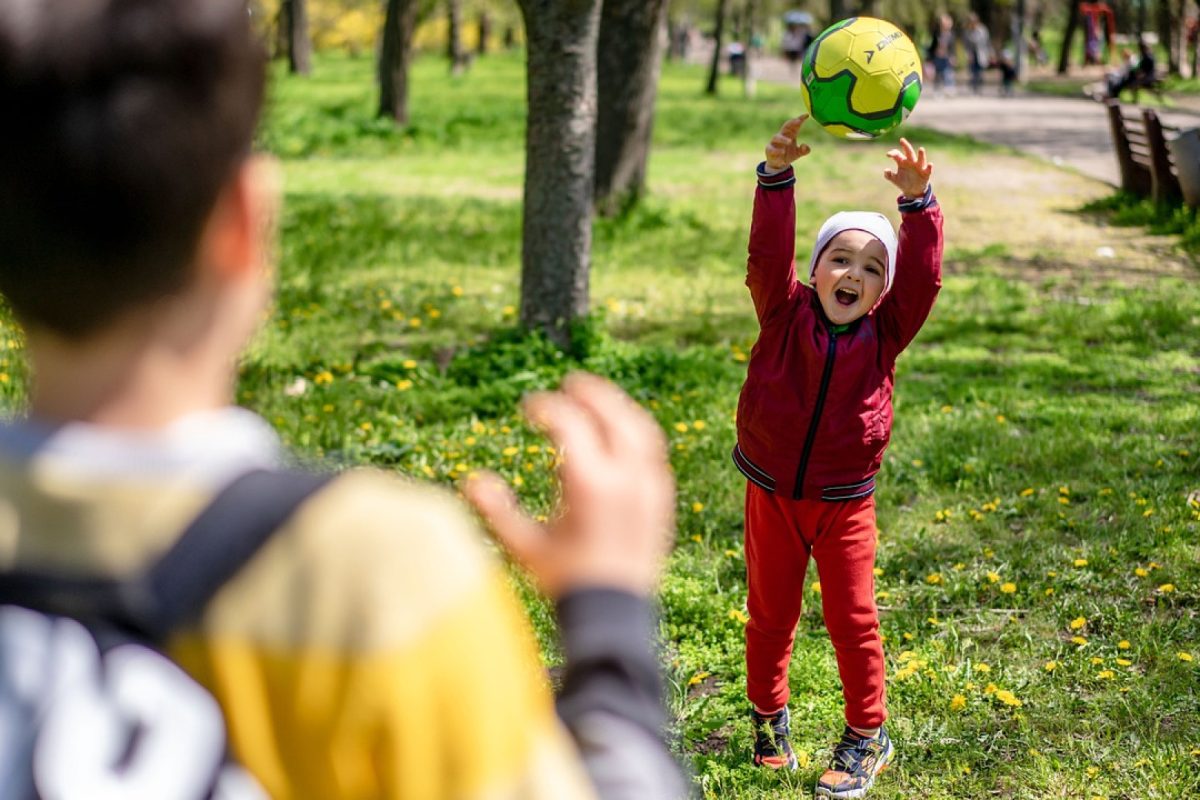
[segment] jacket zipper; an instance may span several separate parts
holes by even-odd
[[[802,499],[803,485],[809,459],[819,425],[836,355],[836,347],[838,331],[845,330],[845,326],[830,326],[829,331],[830,335],[826,360],[810,426],[807,433],[800,460],[794,487],[793,499],[798,500]]]

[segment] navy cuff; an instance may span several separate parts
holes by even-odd
[[[928,208],[937,206],[937,202],[930,183],[927,187],[922,197],[916,198],[908,198],[901,196],[898,200],[898,207],[900,212],[905,213],[912,213],[922,211]]]
[[[763,189],[771,191],[781,190],[793,186],[796,181],[793,167],[789,166],[780,172],[769,174],[766,170],[766,162],[764,161],[759,164],[757,169],[758,183]]]

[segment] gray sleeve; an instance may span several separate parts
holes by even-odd
[[[656,620],[648,600],[628,593],[606,589],[588,589],[567,594],[558,602],[558,616],[566,662],[565,678],[558,699],[558,712],[576,743],[600,800],[675,800],[689,796],[688,782],[665,742],[663,731],[665,720],[662,684],[654,648]]]

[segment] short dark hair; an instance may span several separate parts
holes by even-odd
[[[245,0],[0,0],[0,239],[0,290],[23,323],[73,338],[84,338],[133,308],[180,290],[188,282],[200,235],[222,188],[249,154],[264,94],[266,54],[251,25]]]

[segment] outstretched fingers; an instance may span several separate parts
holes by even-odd
[[[472,475],[463,486],[463,494],[484,520],[498,541],[513,558],[536,575],[539,571],[546,546],[546,534],[542,527],[526,514],[520,507],[515,495],[502,478],[491,472],[483,472]]]

